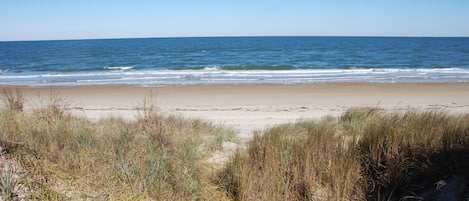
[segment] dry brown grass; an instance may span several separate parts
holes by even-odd
[[[220,175],[218,181],[231,195],[234,200],[448,200],[452,199],[459,200],[466,199],[469,194],[468,189],[469,173],[465,168],[469,163],[469,116],[452,116],[439,112],[422,112],[410,111],[402,114],[385,112],[374,108],[351,109],[342,115],[338,120],[329,118],[318,121],[303,122],[275,127],[260,135],[256,135],[245,153],[238,152]]]
[[[356,179],[360,179],[360,163],[352,158],[356,155],[353,149],[348,149],[344,135],[337,135],[338,129],[333,119],[325,119],[318,122],[304,122],[292,125],[274,127],[262,135],[256,135],[245,153],[238,152],[221,175],[221,183],[233,196],[234,200],[350,200],[356,197],[362,197],[360,189]]]
[[[277,126],[263,133],[258,133],[248,145],[248,149],[238,151],[222,170],[214,169],[204,162],[212,151],[219,149],[224,141],[230,140],[235,141],[233,132],[203,121],[172,116],[161,116],[151,95],[138,107],[140,111],[136,121],[128,121],[118,118],[103,119],[97,122],[73,116],[68,111],[70,101],[58,95],[51,94],[38,106],[28,114],[5,103],[6,108],[0,110],[0,144],[5,150],[2,156],[8,161],[15,161],[23,172],[18,176],[8,169],[0,175],[0,189],[4,199],[11,199],[21,191],[21,198],[43,200],[290,200],[465,200],[469,194],[469,173],[466,169],[469,165],[469,115],[453,116],[440,112],[420,112],[390,113],[374,108],[350,109],[339,118],[327,118],[317,121],[309,121]],[[4,100],[18,100],[24,108],[20,91],[14,95],[10,92]]]
[[[4,107],[5,107],[11,110],[18,111],[23,111],[24,107],[24,98],[22,92],[18,89],[14,89],[14,90],[10,88],[2,88],[2,94],[1,98],[4,105]]]
[[[136,121],[127,121],[117,118],[103,119],[97,122],[92,122],[86,119],[73,116],[69,113],[66,99],[59,96],[50,96],[43,107],[34,109],[30,115],[9,109],[0,109],[0,139],[13,142],[19,142],[26,149],[11,149],[6,156],[11,160],[16,160],[27,172],[27,179],[22,182],[31,190],[27,192],[26,199],[53,200],[75,200],[80,199],[103,200],[226,200],[226,194],[210,180],[212,170],[203,162],[209,153],[201,152],[197,150],[208,139],[228,131],[199,120],[159,115],[154,104],[148,102],[140,107],[142,112]]]
[[[375,111],[367,114],[365,120],[361,122],[362,131],[360,140],[357,147],[362,168],[362,173],[368,182],[365,189],[370,200],[466,200],[469,195],[468,183],[469,179],[469,172],[465,170],[469,163],[469,116],[450,116],[441,112],[421,112],[413,111],[402,114],[385,114]],[[451,185],[460,186],[459,190]]]

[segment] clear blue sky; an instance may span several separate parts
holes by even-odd
[[[76,0],[0,0],[0,41],[19,40],[78,39],[89,38],[172,37],[201,36],[326,36],[469,36],[469,0],[230,0]]]

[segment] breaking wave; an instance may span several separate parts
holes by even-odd
[[[381,83],[404,82],[469,82],[469,69],[457,68],[404,69],[396,68],[379,69],[375,68],[367,69],[307,69],[285,70],[227,70],[223,68],[215,67],[208,67],[196,70],[134,70],[130,67],[112,67],[110,71],[92,72],[62,73],[26,74],[0,74],[0,85],[13,85],[19,83],[23,85],[38,86],[55,86],[107,84],[125,84],[146,86],[150,85],[181,84],[231,84],[254,83],[288,84],[303,83],[344,82],[376,82]]]

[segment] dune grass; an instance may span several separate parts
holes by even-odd
[[[28,113],[13,110],[9,107],[0,110],[0,138],[3,144],[9,144],[4,149],[7,153],[7,158],[18,162],[23,169],[21,185],[28,189],[21,197],[25,199],[52,200],[80,200],[84,199],[97,200],[227,200],[226,193],[210,180],[213,170],[203,162],[209,153],[198,151],[198,147],[209,141],[232,131],[199,120],[159,115],[156,106],[147,100],[139,107],[140,111],[136,121],[128,121],[117,118],[109,118],[94,122],[71,115],[67,108],[67,101],[59,96],[51,96],[46,99],[49,103]],[[2,176],[2,180],[8,182],[5,188],[4,199],[13,199],[15,194],[11,179]]]
[[[14,89],[14,90],[10,88],[2,88],[2,94],[1,99],[2,101],[4,106],[11,110],[18,111],[23,111],[24,107],[24,98],[22,92],[18,89]]]
[[[302,122],[274,127],[264,133],[256,135],[245,152],[237,152],[223,172],[219,174],[219,182],[231,195],[234,200],[452,200],[465,200],[469,194],[468,188],[469,174],[467,170],[469,163],[469,116],[451,116],[441,112],[425,112],[411,111],[403,113],[389,113],[373,108],[350,109],[338,119],[326,118],[319,121]]]
[[[359,200],[464,200],[469,196],[469,132],[469,115],[454,116],[441,112],[426,112],[414,111],[391,113],[375,108],[362,108],[350,109],[338,118],[327,117],[320,120],[301,122],[276,126],[262,133],[257,133],[244,150],[238,150],[222,169],[216,169],[205,162],[211,152],[221,149],[224,141],[237,141],[233,131],[200,120],[160,115],[151,95],[138,106],[139,114],[134,122],[116,118],[101,119],[95,122],[74,116],[68,111],[69,101],[57,94],[51,94],[45,98],[30,111],[23,111],[24,102],[21,93],[8,91],[0,112],[0,145],[2,153],[0,157],[0,197],[5,200],[28,199],[41,200]]]

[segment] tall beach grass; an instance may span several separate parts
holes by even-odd
[[[219,173],[219,182],[234,200],[466,200],[469,195],[469,132],[469,116],[451,116],[441,112],[426,112],[410,111],[403,113],[388,113],[375,108],[349,109],[339,119],[327,118],[317,121],[308,121],[274,127],[264,133],[256,135],[250,143],[246,152],[238,152],[223,172]]]
[[[156,105],[151,99],[145,99],[139,107],[140,111],[136,121],[128,121],[118,118],[102,119],[96,122],[74,116],[68,110],[68,101],[58,95],[52,95],[43,100],[48,103],[27,112],[22,112],[7,106],[0,110],[0,140],[9,160],[17,161],[23,169],[21,183],[27,191],[23,192],[22,199],[47,200],[221,200],[227,199],[226,194],[209,179],[213,170],[203,162],[210,153],[199,151],[199,147],[209,141],[232,131],[198,120],[172,116],[163,116],[158,113]],[[6,199],[14,199],[14,187],[9,187],[2,197]]]
[[[469,115],[454,116],[443,112],[415,111],[392,113],[375,108],[351,108],[338,118],[326,117],[322,119],[275,126],[264,132],[258,132],[245,148],[238,150],[222,169],[215,168],[205,161],[212,152],[221,149],[224,141],[236,141],[233,131],[200,120],[174,116],[161,116],[151,93],[137,108],[139,112],[135,121],[130,121],[119,118],[110,118],[94,121],[74,116],[69,112],[70,101],[58,94],[51,93],[31,110],[24,111],[24,100],[20,91],[4,91],[3,107],[0,111],[0,197],[5,200],[213,200],[425,200],[466,200],[469,196]]]

